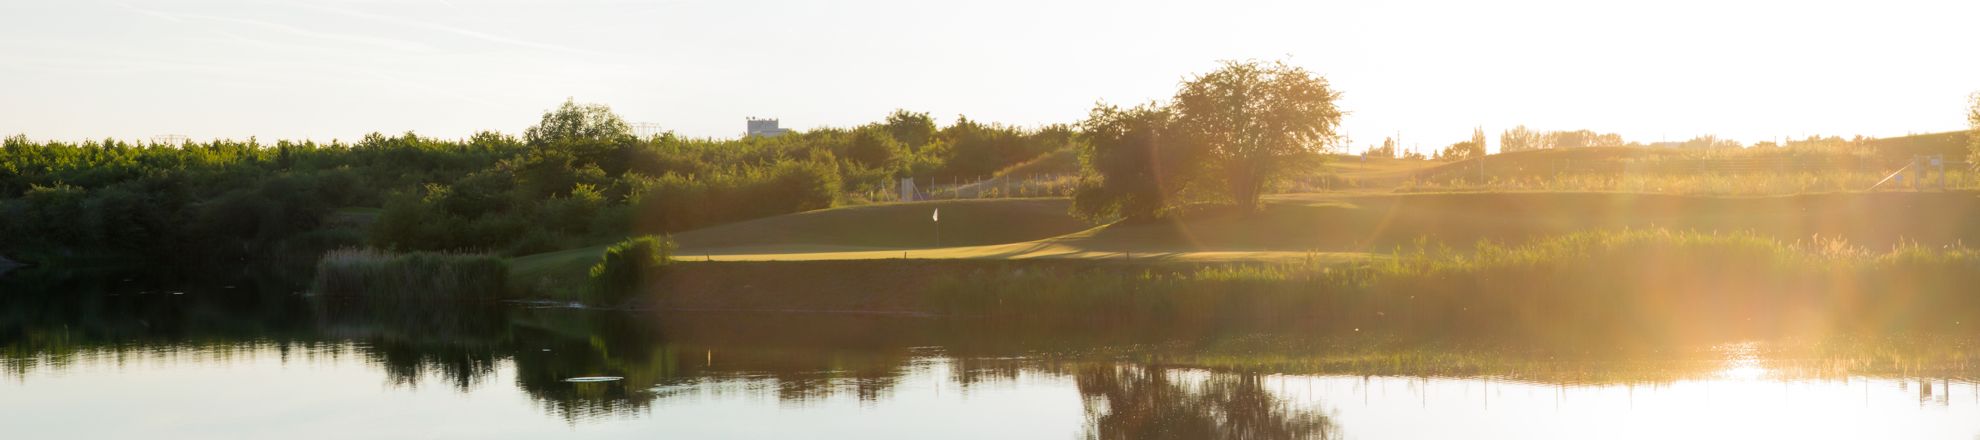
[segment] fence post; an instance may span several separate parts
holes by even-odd
[[[1920,156],[1914,155],[1911,159],[1908,171],[1910,172],[1911,176],[1911,187],[1915,192],[1921,188],[1919,180],[1921,180],[1920,161]]]

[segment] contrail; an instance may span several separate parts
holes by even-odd
[[[264,28],[306,37],[370,45],[408,51],[430,49],[426,45],[408,41],[357,35],[322,32],[270,21],[243,18],[169,12],[147,9],[120,3],[119,5],[133,12],[177,22],[183,22],[189,19],[239,24]]]
[[[566,53],[593,56],[609,56],[610,54],[558,45],[525,40],[427,21],[375,14],[355,10],[335,8],[312,4],[303,4],[302,7],[338,14],[414,27],[440,31],[496,43]]]

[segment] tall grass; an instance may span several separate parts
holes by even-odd
[[[499,257],[483,254],[425,252],[395,253],[365,248],[361,249],[341,249],[326,253],[318,262],[312,290],[321,295],[354,297],[366,299],[417,301],[454,301],[499,299],[507,296],[507,263]]]
[[[1903,182],[1893,180],[1877,185],[1890,174],[1861,171],[1840,170],[1832,172],[1768,172],[1737,174],[1655,174],[1567,173],[1551,176],[1494,176],[1484,180],[1410,180],[1398,187],[1397,192],[1481,191],[1602,191],[1694,195],[1780,195],[1829,192],[1864,191],[1875,187],[1879,190],[1898,190],[1911,188],[1911,176],[1907,174]],[[1962,170],[1947,169],[1945,189],[1967,189],[1980,188],[1980,175]],[[1936,172],[1926,186],[1935,189],[1939,187]]]
[[[1620,340],[1674,340],[1701,337],[1865,330],[1973,328],[1980,317],[1980,253],[1964,248],[1929,248],[1907,243],[1881,253],[1820,236],[1789,243],[1749,233],[1705,233],[1663,230],[1618,230],[1575,233],[1514,246],[1485,242],[1463,252],[1425,241],[1363,264],[1260,263],[1186,266],[1125,266],[1057,270],[1047,267],[968,273],[936,285],[933,298],[946,312],[1082,328],[1155,325],[1175,327],[1300,326],[1336,331],[1374,330],[1422,335],[1503,335],[1582,343]]]

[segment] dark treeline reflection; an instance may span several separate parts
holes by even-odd
[[[1088,421],[1086,438],[1102,439],[1328,439],[1342,436],[1332,420],[1320,411],[1293,407],[1265,389],[1257,373],[1213,374],[1200,381],[1180,380],[1173,372],[1158,368],[1111,364],[1081,367],[1075,375],[1081,395],[1085,398]]]
[[[0,373],[19,379],[39,369],[63,369],[95,359],[154,356],[217,363],[236,353],[356,359],[371,365],[396,386],[468,388],[511,385],[523,391],[546,413],[571,421],[644,413],[658,402],[731,392],[770,396],[794,405],[847,396],[864,401],[888,400],[904,380],[930,374],[967,393],[974,387],[1013,383],[1024,373],[1070,378],[1087,402],[1088,436],[1098,438],[1328,438],[1339,430],[1327,416],[1281,401],[1264,387],[1260,377],[1275,373],[1479,377],[1558,383],[1626,383],[1666,381],[1708,375],[1725,366],[1723,353],[1704,350],[1697,357],[1666,347],[1619,347],[1611,351],[1534,351],[1480,343],[1399,339],[1372,335],[1262,334],[1250,327],[1148,325],[1074,329],[985,320],[912,318],[886,315],[598,312],[508,304],[426,306],[325,300],[298,294],[292,285],[240,273],[204,278],[168,273],[49,273],[30,268],[0,278]],[[1970,339],[1954,337],[1878,337],[1807,344],[1808,350],[1785,353],[1755,352],[1765,367],[1780,374],[1817,378],[1869,374],[1905,377],[1970,377],[1980,357]],[[622,381],[571,384],[567,378],[617,375]],[[513,384],[490,382],[512,365]]]

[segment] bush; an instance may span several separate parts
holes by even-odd
[[[593,297],[597,302],[616,304],[623,303],[635,297],[648,282],[657,278],[668,263],[674,244],[669,237],[646,235],[627,239],[607,249],[598,262],[589,269]]]

